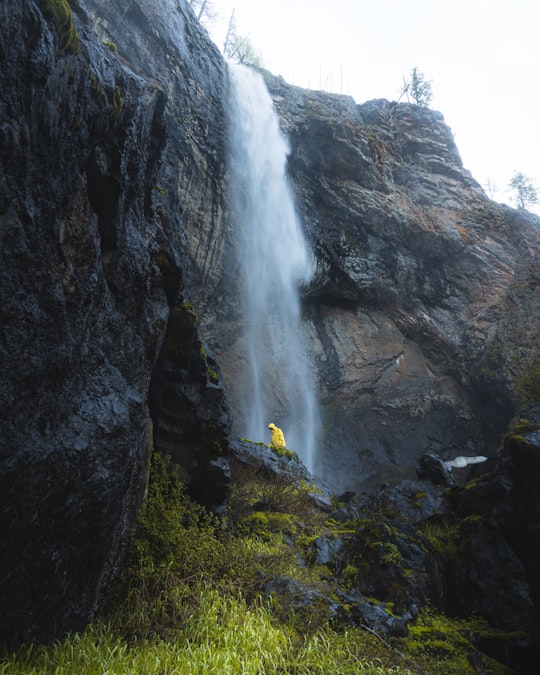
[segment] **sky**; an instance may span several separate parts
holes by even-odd
[[[377,98],[398,100],[404,79],[409,77],[414,66],[431,82],[433,96],[430,107],[441,112],[452,131],[464,165],[494,200],[513,204],[508,184],[516,170],[531,178],[540,195],[540,0],[211,0],[217,19],[206,27],[217,46],[221,48],[233,8],[238,34],[247,36],[268,70],[297,86],[351,95],[358,103]],[[540,204],[529,208],[540,214]]]

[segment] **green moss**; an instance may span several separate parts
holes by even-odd
[[[59,46],[61,51],[68,54],[78,54],[80,51],[80,42],[79,37],[72,20],[72,12],[67,0],[37,0],[39,6],[45,17],[54,23],[55,28],[59,38]]]
[[[270,534],[280,533],[292,536],[297,534],[298,529],[293,514],[282,513],[262,512],[258,511],[253,513],[243,520],[242,523],[249,531],[267,538]]]
[[[464,485],[464,489],[467,490],[472,490],[477,487],[487,474],[482,474],[476,478],[471,480]]]
[[[432,519],[424,522],[421,526],[421,531],[426,537],[433,550],[442,557],[446,559],[451,559],[457,556],[462,549],[463,545],[463,540],[461,528],[459,522],[443,519]]]
[[[303,480],[301,480],[299,484],[300,489],[304,489],[308,492],[313,495],[323,495],[324,493],[322,489],[315,486]]]
[[[216,384],[219,382],[219,377],[217,371],[209,365],[208,357],[205,349],[202,344],[200,348],[200,353],[206,367],[206,372],[208,379],[211,383]]]
[[[523,405],[528,406],[540,401],[540,359],[530,366],[526,373],[518,382],[518,388]]]
[[[373,143],[376,139],[371,126],[369,125],[365,125],[364,127],[365,135],[368,141]]]
[[[474,514],[460,520],[450,519],[432,519],[424,522],[420,528],[432,549],[442,558],[446,560],[463,561],[465,560],[470,542],[472,533],[482,521],[482,516]]]
[[[350,582],[357,579],[360,573],[359,567],[349,564],[344,568],[342,573],[343,579]]]
[[[192,316],[196,323],[200,322],[199,321],[199,317],[192,303],[190,302],[183,302],[180,306],[181,309],[187,312]]]
[[[168,269],[172,266],[168,257],[162,250],[154,254],[153,259],[154,263],[157,264],[159,268],[163,271]],[[172,309],[175,311],[176,307]]]
[[[421,499],[422,500],[426,498],[426,492],[420,491],[415,494],[415,500],[412,505],[413,505],[413,507],[420,510],[422,507]]]
[[[309,551],[314,543],[320,537],[320,533],[311,533],[303,532],[296,538],[296,544],[304,556]]]
[[[113,42],[105,40],[103,40],[101,44],[112,52],[116,54],[118,52],[118,48],[116,44]]]
[[[536,430],[536,425],[532,424],[529,420],[525,419],[521,419],[514,424],[512,431],[516,434],[520,434],[529,433]]]
[[[217,384],[219,380],[218,373],[214,370],[208,367],[207,372],[208,376],[211,382]]]
[[[245,443],[247,443],[254,446],[263,447],[268,447],[268,445],[264,442],[258,441],[254,441],[250,439],[242,437],[240,437],[239,440]]]
[[[503,437],[498,450],[501,451],[508,445],[516,447],[526,447],[530,444],[526,437],[527,434],[534,432],[538,430],[538,425],[532,423],[526,419],[516,417],[510,421],[507,432]]]
[[[477,645],[482,643],[489,636],[497,640],[499,635],[486,631],[484,622],[481,618],[456,619],[437,613],[429,608],[423,608],[414,624],[409,625],[408,636],[404,638],[395,638],[392,644],[397,645],[421,667],[432,672],[429,664],[438,663],[437,671],[446,675],[472,675],[481,671],[498,675],[510,675],[512,671],[478,651]],[[476,662],[470,659],[471,655],[475,655]],[[508,638],[511,642],[515,634]]]
[[[380,544],[385,552],[381,557],[380,560],[382,564],[389,565],[393,564],[398,566],[402,566],[403,559],[401,554],[398,548],[395,544],[391,543]]]
[[[270,444],[268,447],[278,456],[283,456],[292,458],[299,461],[298,455],[294,451],[281,446],[277,446]]]

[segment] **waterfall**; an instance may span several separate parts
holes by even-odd
[[[289,146],[281,132],[271,98],[261,75],[249,67],[232,65],[229,69],[231,89],[230,101],[229,174],[236,251],[240,285],[241,329],[245,352],[238,390],[241,434],[254,441],[269,441],[268,423],[273,422],[284,430],[287,447],[296,451],[309,470],[314,470],[318,419],[314,382],[305,339],[302,330],[299,287],[309,282],[313,272],[312,256],[306,244],[296,212],[292,192],[285,172]]]

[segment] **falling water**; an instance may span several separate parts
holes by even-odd
[[[286,174],[286,163],[289,150],[286,140],[281,133],[277,116],[262,77],[255,71],[244,66],[230,66],[231,93],[230,102],[230,170],[232,203],[236,230],[235,237],[241,283],[245,361],[239,405],[241,411],[243,432],[251,440],[269,440],[268,422],[274,422],[284,430],[288,448],[295,450],[309,469],[314,470],[317,427],[315,389],[301,323],[299,287],[309,282],[313,270],[312,257],[304,239],[295,209],[292,193]]]

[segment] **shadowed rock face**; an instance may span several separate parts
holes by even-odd
[[[94,613],[103,590],[115,575],[144,493],[150,448],[168,451],[173,440],[186,479],[195,494],[213,505],[223,500],[227,481],[224,434],[228,423],[216,366],[203,347],[185,289],[183,219],[194,224],[200,216],[199,205],[219,198],[222,78],[222,61],[188,10],[174,2],[72,2],[73,20],[80,39],[80,50],[66,50],[53,20],[43,15],[35,1],[25,0],[0,7],[0,372],[0,642],[39,639],[84,626]]]

